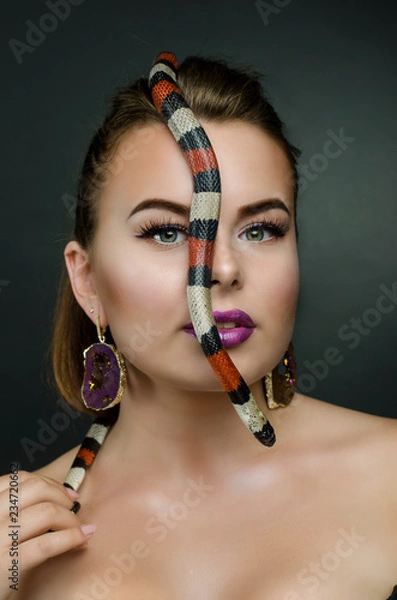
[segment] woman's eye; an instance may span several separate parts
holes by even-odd
[[[169,244],[183,241],[184,237],[186,237],[185,233],[175,228],[165,228],[154,232],[153,239],[162,243]]]
[[[138,238],[145,238],[151,241],[166,245],[178,244],[186,240],[188,235],[186,228],[181,225],[173,225],[169,223],[160,224],[153,222],[140,226],[139,231]]]
[[[263,228],[257,227],[256,227],[248,229],[245,233],[247,241],[251,241],[255,242],[262,241],[265,239],[267,232]]]
[[[188,238],[188,231],[187,227],[181,224],[165,223],[158,223],[152,221],[141,226],[137,237],[141,238],[145,238],[154,243],[172,246],[185,242]],[[263,222],[253,223],[245,228],[238,236],[249,242],[265,242],[282,237],[287,232],[289,227],[288,223],[269,222]]]
[[[275,220],[273,221],[268,221],[253,223],[247,227],[241,234],[247,242],[265,242],[283,237],[287,232],[289,228],[289,222],[280,222]]]

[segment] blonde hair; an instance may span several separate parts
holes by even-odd
[[[291,184],[294,188],[295,206],[298,186],[296,163],[299,152],[285,137],[283,124],[267,98],[260,84],[261,75],[253,70],[232,67],[221,60],[213,60],[200,57],[188,57],[179,65],[178,84],[186,100],[198,118],[218,122],[223,122],[237,119],[255,125],[271,136],[285,152],[291,167]],[[125,134],[133,129],[149,123],[165,123],[153,105],[146,77],[139,79],[117,90],[111,99],[110,108],[103,122],[92,138],[81,171],[78,187],[74,230],[72,239],[77,241],[85,250],[91,250],[95,235],[98,199],[109,174],[114,156]],[[55,382],[61,394],[69,404],[82,411],[90,413],[83,405],[80,394],[83,377],[83,350],[96,341],[96,328],[74,298],[65,264],[60,281],[54,316],[54,331],[50,349]],[[109,343],[114,343],[111,332],[107,331],[105,340]],[[116,407],[107,411],[118,411]]]

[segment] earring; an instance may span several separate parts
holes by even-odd
[[[284,356],[283,361],[285,369],[284,375],[280,375],[278,371],[278,366],[265,376],[262,381],[264,393],[267,405],[269,409],[273,409],[287,406],[291,401],[296,389],[296,364],[292,342],[291,341]]]
[[[108,409],[119,403],[124,392],[126,380],[126,371],[123,357],[113,345],[105,343],[104,330],[100,327],[99,316],[97,316],[96,323],[99,342],[95,343],[84,350],[84,377],[81,392],[82,399],[86,408],[98,411]]]

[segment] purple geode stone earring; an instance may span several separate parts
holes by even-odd
[[[85,406],[89,409],[99,411],[108,409],[119,403],[124,392],[126,379],[126,371],[123,357],[113,345],[105,343],[104,331],[102,331],[99,322],[99,316],[97,316],[97,328],[99,343],[95,343],[84,350],[84,377],[81,391],[81,395]]]

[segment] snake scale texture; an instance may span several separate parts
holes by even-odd
[[[155,60],[149,76],[149,85],[155,107],[162,116],[182,151],[192,174],[194,190],[190,214],[189,237],[189,266],[187,292],[188,305],[194,331],[204,353],[243,423],[264,446],[272,446],[275,441],[275,434],[271,425],[259,408],[252,393],[223,346],[213,317],[210,288],[211,284],[211,270],[213,249],[219,220],[221,197],[221,186],[219,169],[214,150],[202,126],[186,102],[177,83],[178,64],[174,53],[162,52]],[[64,485],[77,491],[83,480],[86,472],[94,460],[112,424],[107,418],[99,417],[90,428],[67,475]]]
[[[213,148],[203,128],[183,97],[177,83],[178,64],[174,53],[162,52],[156,59],[149,75],[149,84],[154,105],[158,111],[164,118],[175,139],[182,150],[193,177],[194,190],[190,214],[189,239],[189,267],[187,293],[189,310],[195,333],[205,355],[223,387],[228,394],[241,420],[260,442],[267,446],[273,445],[275,441],[274,430],[257,404],[248,386],[242,377],[223,346],[213,317],[210,288],[211,284],[211,269],[213,249],[219,218],[221,198],[221,186],[219,168]]]

